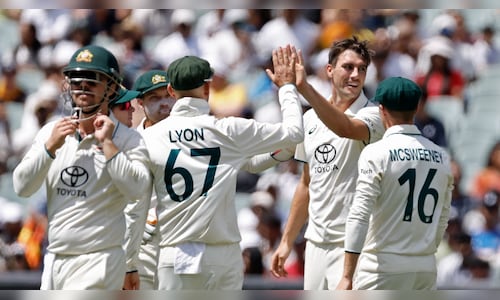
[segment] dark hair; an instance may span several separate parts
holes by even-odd
[[[347,50],[351,50],[359,54],[363,59],[368,66],[371,62],[371,58],[374,54],[374,51],[368,48],[368,41],[364,40],[365,41],[359,41],[356,36],[352,36],[354,37],[341,40],[334,42],[329,51],[328,61],[331,65],[335,66],[335,65],[340,54]]]
[[[261,251],[256,247],[249,247],[244,249],[242,253],[243,255],[247,255],[249,259],[249,263],[246,267],[245,274],[263,274],[264,270],[263,259]]]
[[[494,164],[493,159],[495,152],[500,151],[500,141],[497,141],[491,148],[488,154],[487,158],[487,162],[486,166],[488,167],[492,167]]]

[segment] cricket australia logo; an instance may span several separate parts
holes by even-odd
[[[162,82],[167,82],[166,77],[158,74],[156,74],[152,77],[152,81],[153,85],[155,85]]]
[[[87,49],[86,49],[82,51],[81,51],[77,56],[75,60],[78,62],[85,62],[89,63],[93,61],[92,60],[94,55]]]
[[[330,144],[322,144],[316,148],[315,153],[314,153],[316,161],[322,164],[328,164],[333,161],[336,155],[336,151],[335,147]]]
[[[78,166],[72,166],[64,169],[61,173],[61,181],[67,186],[72,188],[76,188],[81,186],[85,184],[88,180],[89,179],[89,175],[87,171],[83,168]]]

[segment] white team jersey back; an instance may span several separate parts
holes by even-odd
[[[269,152],[281,147],[288,147],[294,144],[288,133],[281,124],[272,124],[258,123],[253,120],[238,118],[228,118],[220,119],[204,114],[193,115],[198,107],[208,110],[208,104],[204,100],[188,98],[178,100],[170,116],[157,124],[146,129],[143,134],[151,156],[154,186],[158,199],[157,209],[161,235],[160,246],[172,246],[185,242],[200,242],[211,244],[237,243],[241,240],[236,221],[235,195],[237,172],[249,158],[257,154]],[[175,109],[192,109],[194,113],[177,114]]]
[[[436,250],[447,223],[453,183],[448,154],[440,147],[421,135],[416,127],[411,125],[392,126],[387,132],[382,140],[366,147],[360,156],[359,165],[359,172],[356,197],[356,203],[352,208],[352,215],[358,214],[358,202],[374,201],[372,209],[368,208],[372,214],[363,252],[412,256],[433,255]]]

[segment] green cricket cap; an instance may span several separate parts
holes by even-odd
[[[197,88],[201,86],[212,78],[214,72],[209,63],[209,62],[201,58],[194,56],[185,56],[172,62],[169,66],[167,70],[168,77],[170,78],[170,83],[173,89],[178,90],[189,90]]]
[[[170,81],[167,72],[163,70],[150,70],[139,76],[134,83],[133,90],[140,92],[140,97],[149,92],[158,88],[168,86]]]
[[[123,87],[119,89],[121,90],[120,91],[116,101],[113,101],[112,105],[120,104],[128,102],[140,96],[140,92],[133,90],[129,90]]]
[[[372,102],[381,104],[388,109],[396,111],[408,111],[415,110],[422,95],[422,90],[416,83],[411,80],[401,77],[390,77],[380,82],[376,90],[375,95],[371,100]]]

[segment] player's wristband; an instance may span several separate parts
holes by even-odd
[[[127,271],[126,274],[135,273],[139,271],[137,270],[133,270],[131,271]]]
[[[106,164],[113,160],[114,158],[118,156],[118,154],[122,151],[117,151],[111,158],[106,161]]]
[[[45,144],[44,143],[44,148],[46,153],[48,154],[50,158],[55,159],[55,157],[47,148]]]

